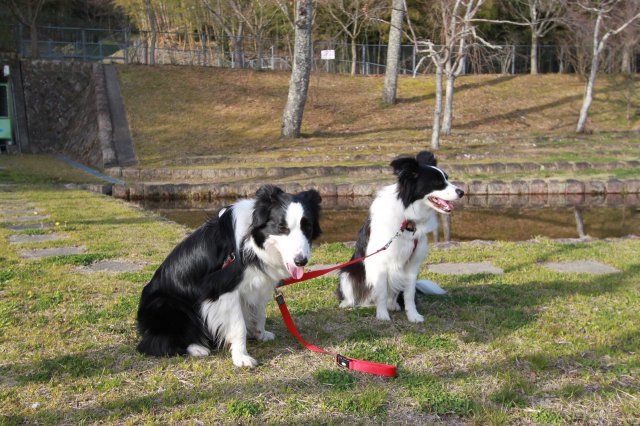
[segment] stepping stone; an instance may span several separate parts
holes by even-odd
[[[479,262],[477,263],[444,263],[428,265],[428,270],[435,273],[453,275],[483,274],[496,274],[500,275],[504,273],[503,270],[494,266],[488,262]]]
[[[41,216],[37,215],[34,215],[30,216],[6,216],[0,219],[5,222],[28,222],[41,220],[46,219],[47,219],[51,216],[47,215]]]
[[[616,268],[615,268],[597,261],[588,260],[584,261],[556,262],[548,262],[542,263],[543,266],[556,272],[571,273],[586,273],[602,275],[607,274],[617,273],[622,272]]]
[[[34,224],[12,225],[5,225],[6,228],[12,230],[16,231],[31,230],[50,229],[52,225],[51,224],[41,223],[34,223]]]
[[[65,238],[65,236],[61,234],[57,234],[53,234],[31,235],[11,235],[9,238],[9,242],[12,244],[35,243],[50,241],[54,241],[59,240]]]
[[[85,247],[81,246],[71,247],[49,248],[42,249],[22,250],[21,249],[20,254],[23,258],[30,259],[37,259],[45,257],[72,255],[83,254],[85,251]]]
[[[77,268],[79,272],[87,273],[92,272],[112,272],[116,273],[123,272],[136,272],[141,270],[144,266],[144,265],[137,263],[121,260],[102,260],[85,267],[81,267]]]
[[[11,215],[27,213],[31,213],[35,211],[35,209],[33,208],[22,208],[18,209],[0,210],[0,214],[7,215]]]

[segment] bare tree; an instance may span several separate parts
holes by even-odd
[[[0,4],[6,4],[18,21],[29,28],[30,33],[31,57],[35,59],[39,57],[37,22],[38,16],[44,5],[48,0],[1,0]]]
[[[531,34],[530,59],[530,74],[534,75],[538,74],[539,68],[538,53],[540,40],[556,27],[562,23],[562,15],[563,7],[562,2],[555,0],[503,0],[503,3],[510,12],[513,13],[518,20],[517,22],[503,21],[489,21],[496,23],[506,23],[527,26]]]
[[[151,0],[144,0],[145,9],[150,30],[151,34],[151,38],[148,62],[146,63],[153,65],[155,64],[155,54],[157,34],[157,24],[156,15],[154,10],[151,4]]]
[[[299,138],[301,134],[302,121],[307,95],[310,75],[312,64],[312,31],[313,13],[314,7],[313,0],[297,0],[295,4],[295,17],[293,22],[295,30],[294,55],[287,102],[284,110],[281,131],[281,137],[289,139],[294,138]]]
[[[483,4],[485,0],[456,0],[450,10],[451,1],[443,0],[443,8],[444,40],[449,52],[446,54],[445,67],[444,71],[446,75],[445,100],[444,114],[442,128],[443,133],[447,135],[451,134],[453,117],[453,102],[455,86],[454,87],[455,79],[464,71],[468,45],[468,39],[471,38],[485,42],[478,35],[472,20],[476,15]]]
[[[229,10],[223,10],[223,6],[221,2],[217,2],[217,7],[213,7],[210,0],[204,0],[205,5],[231,42],[233,51],[233,68],[244,68],[244,59],[243,42],[245,21],[239,18],[233,13],[229,13]],[[241,6],[234,1],[230,0],[226,2],[227,7],[233,11],[234,7],[240,10]]]
[[[378,15],[381,8],[381,2],[377,0],[361,1],[363,0],[319,0],[318,7],[326,11],[339,26],[343,32],[347,35],[350,41],[351,51],[351,75],[355,75],[357,66],[357,39],[370,20]]]
[[[274,1],[266,0],[252,0],[246,1],[232,0],[228,0],[227,3],[229,7],[239,20],[244,23],[249,32],[253,34],[257,59],[257,68],[262,68],[261,64],[262,56],[262,40],[263,34],[274,18],[279,11]],[[269,8],[270,4],[275,7]]]
[[[614,11],[618,10],[622,5],[624,0],[578,0],[580,1],[570,2],[576,11],[584,16],[588,16],[593,26],[592,39],[592,43],[591,62],[589,75],[586,83],[585,92],[577,126],[576,132],[581,133],[585,132],[589,109],[593,100],[594,87],[598,70],[600,56],[610,38],[624,31],[627,27],[640,18],[640,13],[636,13],[632,16],[628,16],[620,22],[615,22],[614,18]]]
[[[414,76],[416,71],[426,59],[430,59],[435,67],[436,90],[431,145],[431,149],[438,149],[440,145],[440,137],[441,131],[447,134],[451,132],[453,109],[454,81],[462,71],[462,62],[468,50],[468,40],[472,39],[480,42],[490,47],[494,47],[479,36],[473,23],[473,18],[483,4],[485,0],[437,0],[441,17],[442,31],[442,44],[437,44],[430,40],[420,40],[416,37],[412,26],[408,25],[417,52],[425,55],[420,60],[414,71]],[[443,88],[443,75],[447,77],[444,116],[442,118]]]
[[[390,25],[386,64],[383,94],[383,101],[388,104],[395,104],[396,102],[400,52],[402,35],[402,24],[406,11],[405,0],[392,0],[392,4],[391,21]]]

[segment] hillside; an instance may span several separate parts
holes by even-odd
[[[434,96],[434,80],[432,76],[413,78],[404,75],[399,82],[399,103],[394,106],[383,105],[380,99],[384,77],[356,77],[315,73],[312,77],[304,119],[303,139],[295,141],[279,140],[280,121],[288,86],[289,73],[193,67],[152,66],[120,66],[118,70],[136,150],[143,167],[198,165],[234,166],[240,163],[248,167],[284,163],[291,157],[306,159],[305,164],[384,164],[390,156],[419,150],[429,145]],[[637,155],[637,132],[640,128],[640,117],[637,112],[640,97],[629,82],[620,76],[599,76],[589,121],[590,135],[577,135],[573,132],[581,103],[584,83],[577,75],[489,75],[460,77],[456,84],[454,134],[443,139],[440,157],[463,161],[517,161],[600,160],[636,159]],[[626,119],[629,93],[633,93],[631,121]]]

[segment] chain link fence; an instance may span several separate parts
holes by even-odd
[[[116,29],[57,27],[38,27],[38,52],[40,58],[47,59],[90,61],[103,61],[134,64],[163,64],[280,70],[291,69],[293,45],[291,40],[257,39],[248,36],[235,40],[225,36],[215,36],[193,33],[155,33]],[[387,46],[378,44],[352,44],[317,41],[314,45],[314,70],[331,73],[373,75],[385,74]],[[518,74],[530,72],[530,46],[504,45],[494,49],[481,45],[470,45],[466,59],[464,72],[468,74]],[[563,46],[540,46],[538,52],[538,67],[540,73],[569,72],[585,72],[588,63],[580,48]],[[19,57],[33,57],[28,28],[24,26],[0,25],[0,52],[15,51]],[[419,61],[424,55],[418,52],[413,45],[403,45],[401,49],[400,72],[404,74],[434,73],[434,66],[430,60]],[[603,56],[602,70],[606,72],[616,72],[620,70],[620,53],[611,47]],[[636,48],[632,54],[631,68],[634,73],[640,68],[640,49]],[[332,51],[332,59],[322,59],[321,51]]]

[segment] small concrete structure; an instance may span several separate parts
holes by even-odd
[[[123,272],[136,272],[140,270],[145,266],[141,264],[123,260],[102,260],[85,267],[80,267],[76,269],[80,272],[86,273],[93,272],[112,272],[116,273]]]
[[[556,272],[569,273],[585,273],[601,275],[622,272],[616,268],[610,266],[597,261],[589,260],[579,260],[581,261],[557,262],[546,262],[541,265]]]
[[[36,223],[32,224],[10,225],[6,225],[6,228],[12,230],[16,231],[31,230],[50,229],[52,225],[47,223]]]
[[[13,244],[37,243],[51,241],[56,241],[65,238],[65,235],[52,233],[53,234],[32,235],[28,235],[24,234],[20,235],[11,235],[9,238],[9,243]]]
[[[33,222],[41,220],[47,219],[51,216],[46,215],[42,216],[38,215],[32,215],[30,216],[5,216],[0,219],[4,222],[10,223],[15,222]]]
[[[47,257],[70,255],[74,255],[81,254],[85,253],[85,247],[81,246],[70,246],[72,247],[49,248],[39,249],[25,250],[21,250],[20,254],[23,258],[30,259],[37,259]]]
[[[494,266],[488,262],[478,262],[476,263],[444,263],[428,265],[428,271],[435,273],[453,275],[484,274],[496,274],[500,275],[504,273],[503,270]]]

